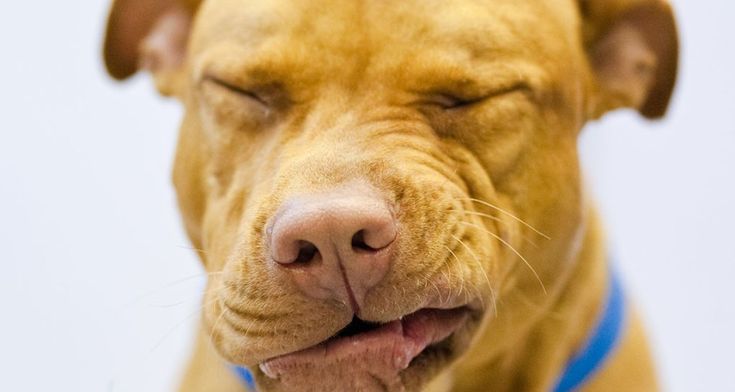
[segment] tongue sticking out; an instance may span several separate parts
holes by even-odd
[[[260,369],[270,378],[277,379],[284,390],[293,391],[334,391],[358,390],[362,391],[383,390],[404,390],[398,373],[407,368],[413,359],[419,355],[424,349],[447,338],[463,324],[467,317],[467,312],[463,309],[443,310],[425,309],[408,316],[403,319],[390,322],[370,331],[347,337],[333,338],[307,349],[272,359],[260,365]]]

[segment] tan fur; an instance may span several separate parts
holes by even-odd
[[[263,377],[255,365],[271,357],[316,344],[347,325],[353,315],[345,304],[303,298],[284,272],[268,266],[262,230],[283,201],[297,195],[314,193],[356,180],[367,180],[399,208],[398,256],[388,277],[367,295],[363,318],[373,321],[390,321],[424,306],[472,306],[478,316],[450,340],[457,355],[441,365],[404,374],[407,390],[448,391],[548,391],[571,356],[579,348],[599,315],[608,272],[606,251],[596,215],[582,190],[577,155],[577,137],[585,122],[617,107],[634,107],[650,118],[664,113],[676,73],[676,36],[669,6],[660,0],[592,0],[396,1],[280,1],[212,0],[175,8],[188,10],[194,22],[187,47],[175,44],[165,50],[180,48],[183,61],[157,62],[169,66],[152,69],[160,91],[177,97],[186,108],[173,175],[186,229],[211,277],[204,298],[202,326],[193,357],[182,382],[181,391],[237,391],[243,388],[227,369],[226,361],[253,367],[261,390],[279,390],[278,384]],[[630,315],[624,338],[608,365],[586,386],[585,391],[655,391],[655,376],[638,316]],[[144,34],[126,35],[114,32],[115,16],[135,8],[136,0],[116,1],[105,54],[112,73],[121,78],[132,73],[131,64],[151,62],[114,50],[143,44]],[[462,108],[445,109],[450,94],[476,103]],[[648,15],[661,29],[654,32],[638,25]]]

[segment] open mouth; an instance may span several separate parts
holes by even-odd
[[[269,379],[276,379],[288,390],[351,390],[403,390],[400,373],[410,367],[420,357],[430,357],[433,351],[440,351],[450,336],[464,325],[469,315],[469,310],[465,307],[451,309],[423,309],[399,319],[383,324],[376,324],[363,321],[355,317],[352,322],[334,336],[312,347],[265,361],[260,365],[260,369]]]

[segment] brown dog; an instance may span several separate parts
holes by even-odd
[[[116,0],[111,13],[105,50],[107,69],[120,80],[143,68],[151,72],[161,93],[177,97],[186,108],[173,175],[186,228],[210,276],[205,296],[203,321],[194,355],[182,384],[181,391],[240,391],[244,389],[232,365],[249,366],[261,391],[429,390],[434,391],[546,391],[552,389],[569,361],[587,341],[605,305],[609,279],[606,254],[595,214],[581,189],[576,140],[585,122],[621,107],[634,108],[649,119],[664,115],[676,76],[677,38],[672,12],[665,0],[523,0],[386,1]],[[590,391],[653,391],[657,387],[640,321],[629,313],[616,348],[582,387]]]

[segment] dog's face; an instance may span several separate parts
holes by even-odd
[[[659,1],[582,2],[569,0],[421,1],[382,2],[210,0],[198,5],[168,2],[146,7],[155,20],[127,22],[141,2],[116,3],[108,36],[108,66],[118,78],[129,75],[138,61],[152,71],[162,92],[178,96],[186,108],[175,168],[175,182],[187,229],[211,275],[204,300],[204,324],[221,354],[232,363],[251,366],[264,390],[416,389],[468,350],[480,335],[520,330],[532,312],[561,286],[583,235],[585,210],[577,161],[577,135],[585,121],[619,106],[635,107],[651,118],[663,113],[672,87],[677,45],[668,7]],[[641,28],[641,19],[657,25],[659,29]],[[484,350],[502,350],[501,342]]]

